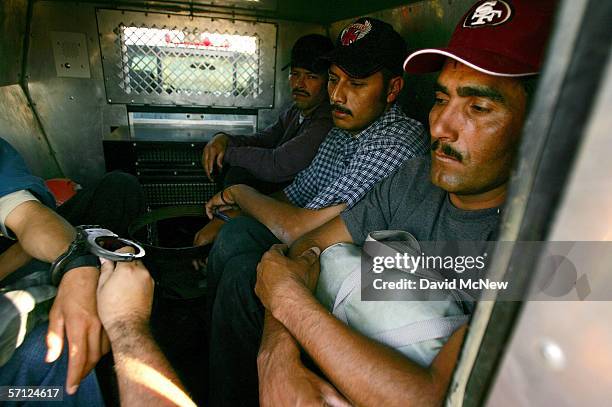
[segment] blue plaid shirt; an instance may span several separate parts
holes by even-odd
[[[367,128],[354,136],[344,130],[334,127],[324,141],[311,164],[297,175],[292,183],[283,191],[294,205],[310,209],[318,209],[344,203],[350,208],[355,204],[379,181],[389,175],[408,159],[425,154],[428,150],[428,144],[423,125],[403,113],[400,107],[395,104]]]

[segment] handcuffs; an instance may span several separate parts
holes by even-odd
[[[135,242],[121,238],[116,234],[109,230],[101,228],[95,225],[83,225],[76,227],[76,236],[66,252],[59,256],[52,264],[50,269],[51,275],[51,280],[54,285],[58,285],[66,272],[74,268],[87,266],[100,267],[99,257],[116,262],[129,262],[144,257],[145,251],[142,246]],[[137,253],[119,253],[114,251],[125,246],[129,246],[135,249]]]

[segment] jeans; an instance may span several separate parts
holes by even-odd
[[[208,258],[207,273],[209,283],[208,290],[208,306],[211,322],[209,364],[209,381],[210,391],[209,402],[211,406],[258,406],[258,385],[256,361],[263,328],[264,308],[254,291],[256,280],[256,267],[262,256],[272,245],[280,242],[264,225],[249,217],[238,217],[227,223],[217,237]]]
[[[0,370],[0,386],[60,386],[64,392],[62,406],[86,406],[91,407],[104,406],[104,402],[101,396],[96,377],[92,370],[81,382],[77,392],[71,396],[65,393],[65,386],[68,358],[66,345],[59,359],[53,363],[46,363],[44,359],[47,349],[45,338],[48,327],[47,323],[37,327],[29,333],[22,345],[17,349],[10,360]],[[21,405],[42,406],[48,403],[32,401],[34,402],[3,402],[3,406],[14,406]],[[50,405],[58,405],[58,403],[49,402]]]
[[[87,224],[100,226],[111,230],[123,237],[127,237],[129,222],[144,212],[145,207],[144,194],[137,180],[132,176],[118,171],[107,174],[91,187],[86,188],[57,209],[58,213],[73,225]],[[43,362],[46,349],[45,336],[47,324],[34,327],[28,324],[28,332],[22,345],[14,351],[7,346],[0,347],[3,355],[9,355],[10,359],[0,369],[0,385],[58,385],[65,386],[67,367],[66,343],[63,354],[57,362],[50,364]],[[76,405],[103,405],[95,374],[91,373],[82,382],[77,395],[72,397],[64,396],[64,403]],[[14,272],[0,282],[0,287],[8,285],[19,285],[26,275],[33,276],[32,272],[36,270],[48,270],[49,265],[37,261],[34,261]],[[16,344],[21,324],[10,324],[0,332],[0,344]],[[15,306],[9,301],[0,301],[0,317],[15,313]],[[38,308],[38,303],[36,308],[30,312],[36,321],[46,320],[46,309]],[[38,289],[47,286],[51,282],[40,280]],[[29,315],[21,315],[22,320]],[[38,287],[27,285],[33,289]]]

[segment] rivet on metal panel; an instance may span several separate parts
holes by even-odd
[[[191,147],[195,147],[195,144],[191,143]]]
[[[108,103],[111,103],[113,101],[111,99],[107,99]]]
[[[69,99],[71,100],[75,100],[75,97],[74,96],[70,96]]]
[[[132,100],[130,100],[130,103],[134,103],[135,102],[132,98]]]
[[[540,354],[546,363],[548,367],[554,370],[561,370],[565,368],[566,363],[566,359],[563,351],[559,345],[551,340],[545,339],[539,344],[539,348]]]
[[[137,145],[137,143],[133,143],[133,146],[136,147]]]

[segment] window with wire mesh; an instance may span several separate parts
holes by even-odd
[[[122,58],[118,61],[120,76],[120,86],[126,94],[137,95],[169,95],[235,97],[257,98],[262,92],[262,86],[259,79],[260,55],[260,41],[257,35],[242,35],[225,32],[212,32],[200,31],[196,28],[173,29],[129,26],[121,24],[116,29],[116,45],[119,49]]]

